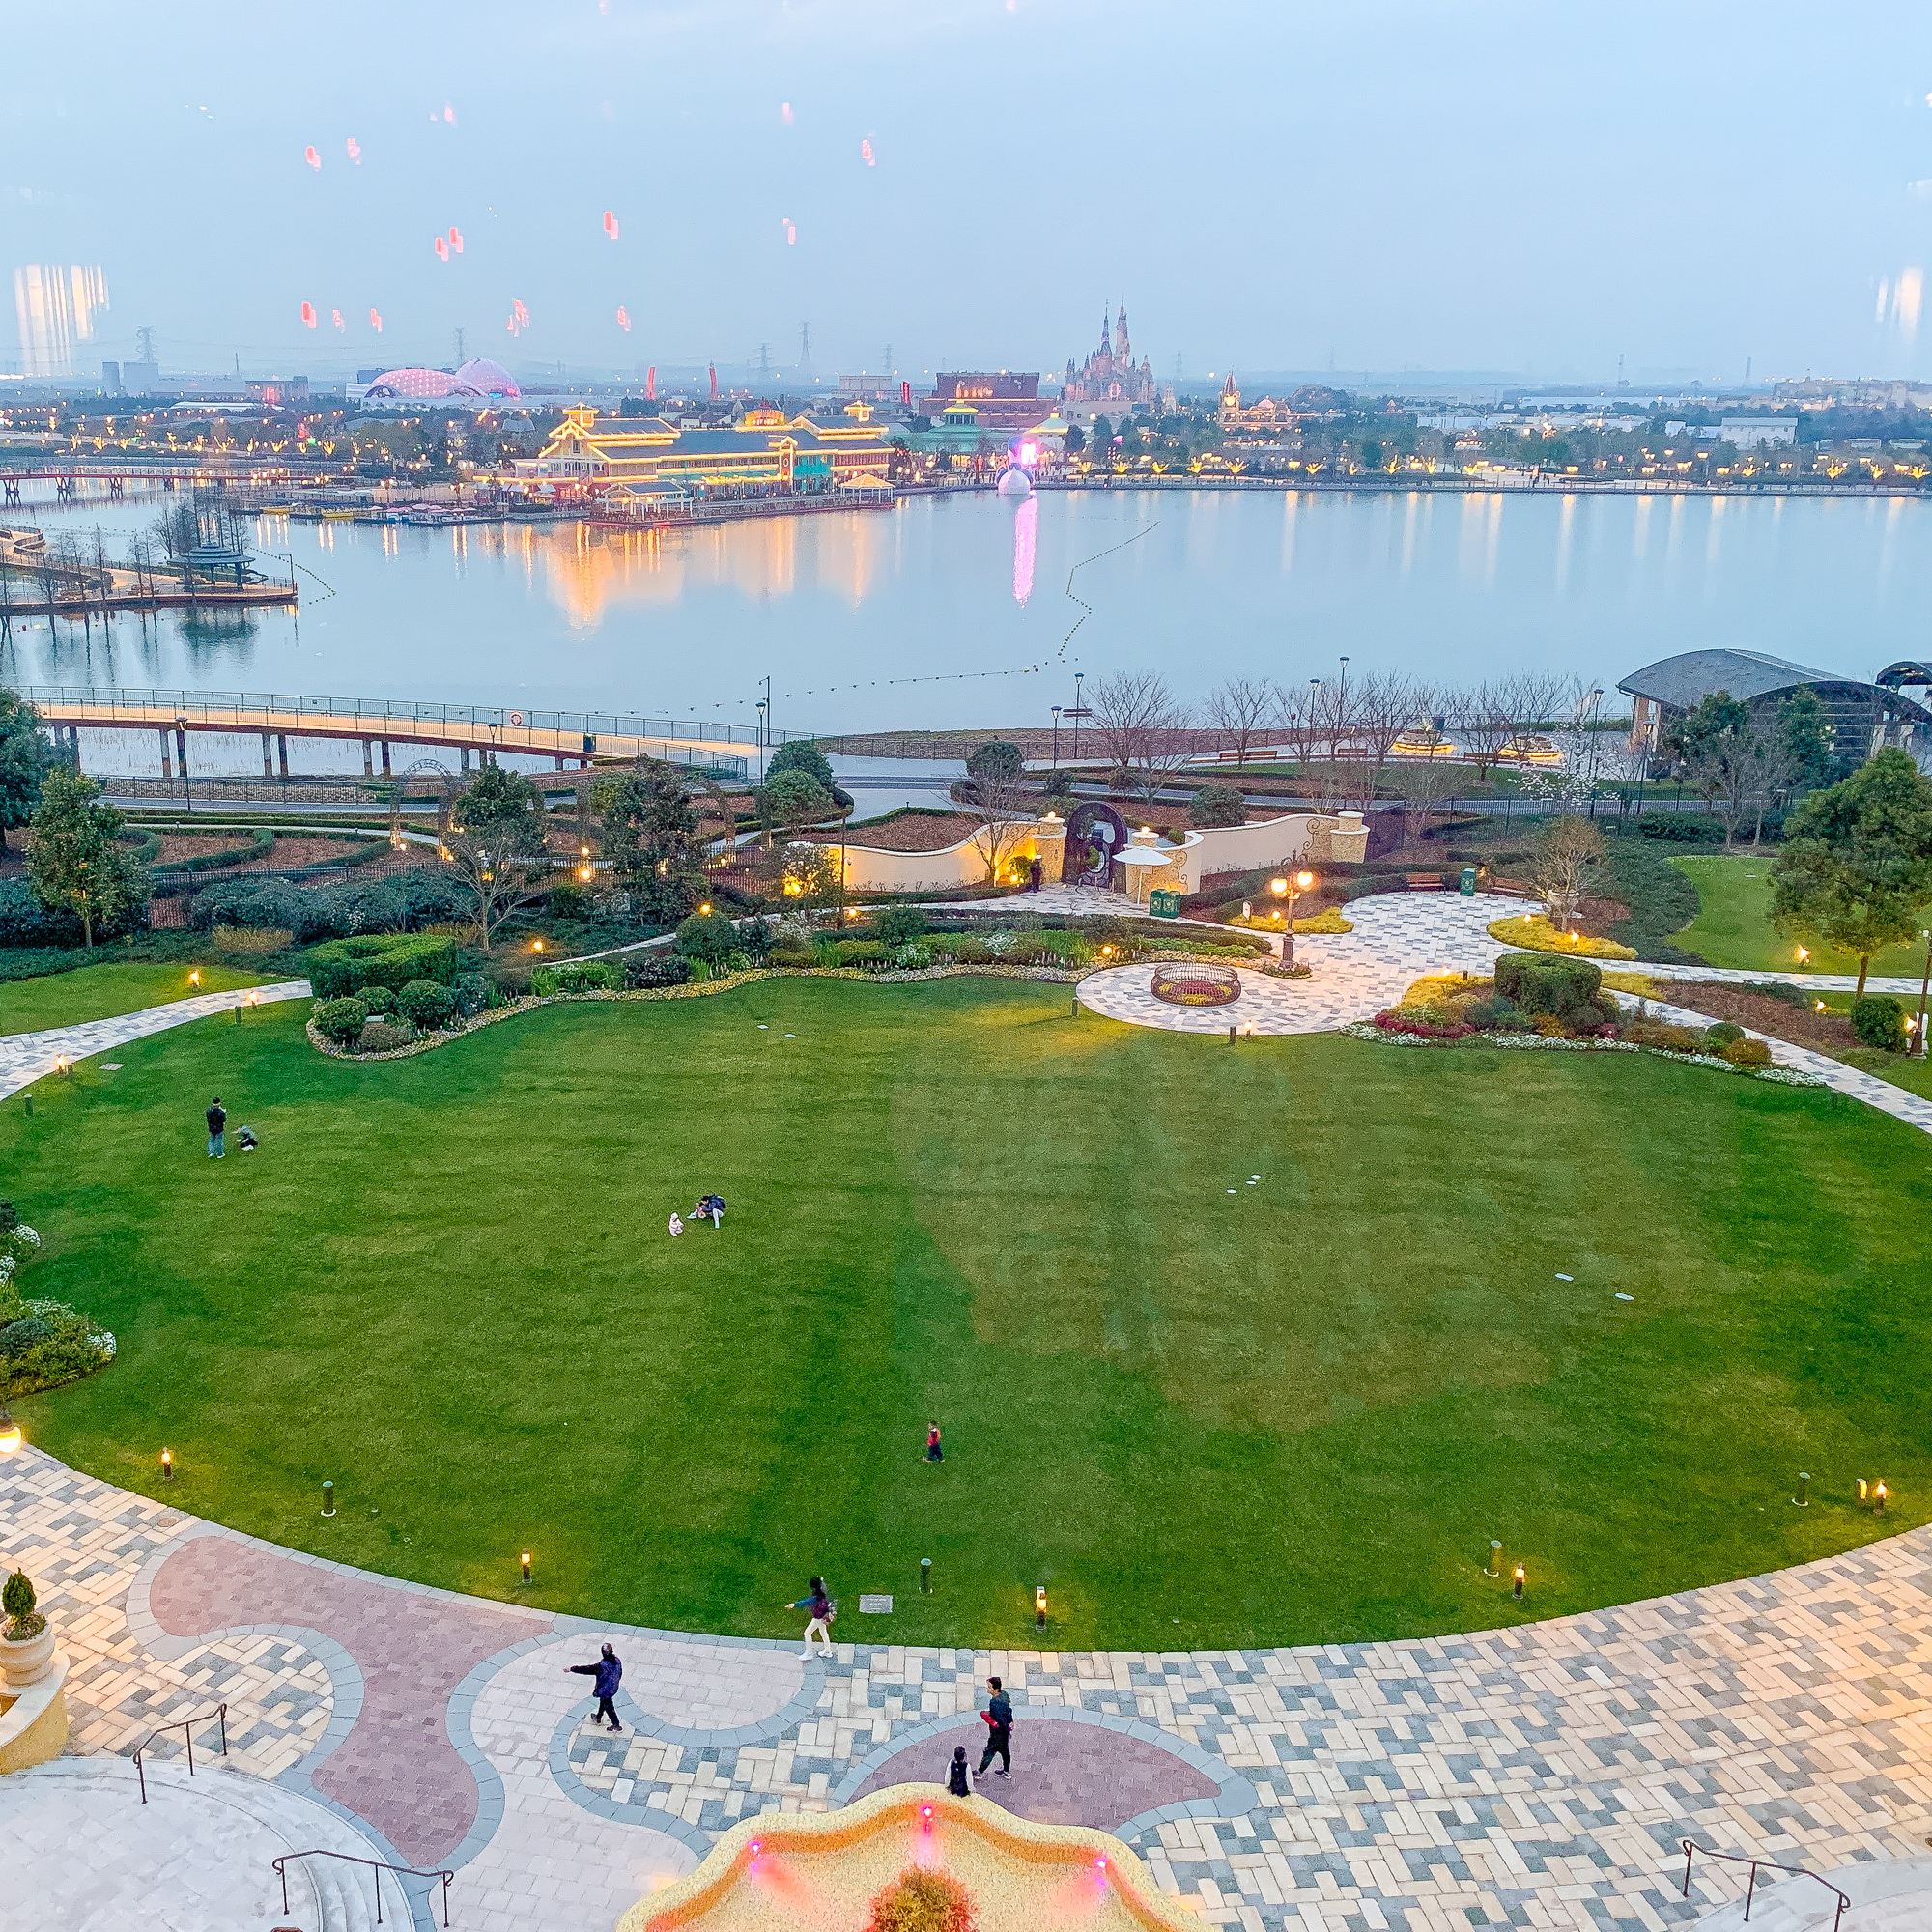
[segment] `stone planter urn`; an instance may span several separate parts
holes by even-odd
[[[34,1635],[19,1640],[4,1634],[4,1626],[0,1626],[0,1672],[9,1692],[16,1692],[43,1677],[52,1664],[55,1649],[53,1627],[49,1623]]]

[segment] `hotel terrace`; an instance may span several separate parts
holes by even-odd
[[[752,495],[839,490],[869,493],[887,488],[893,451],[869,421],[869,409],[858,404],[847,411],[856,420],[837,426],[822,425],[804,415],[790,418],[776,409],[752,409],[731,426],[682,429],[659,417],[599,419],[593,407],[571,408],[539,455],[516,462],[519,479],[638,497],[680,495]]]

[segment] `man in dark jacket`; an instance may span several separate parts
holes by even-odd
[[[622,1665],[609,1642],[603,1645],[600,1660],[594,1663],[569,1667],[570,1674],[593,1675],[597,1707],[590,1721],[594,1725],[608,1717],[611,1729],[614,1732],[622,1729],[614,1708],[613,1698],[621,1679]]]
[[[989,1704],[981,1716],[988,1728],[986,1746],[975,1776],[982,1776],[996,1752],[1002,1761],[1002,1767],[995,1775],[1005,1778],[1010,1776],[1010,1739],[1013,1718],[1010,1702],[1004,1690],[1001,1677],[995,1676],[988,1679]]]
[[[225,1158],[224,1132],[227,1116],[218,1095],[214,1097],[207,1111],[206,1118],[209,1136],[208,1152],[210,1158]]]

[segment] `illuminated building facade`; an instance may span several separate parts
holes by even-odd
[[[22,374],[30,378],[61,378],[73,375],[75,348],[93,338],[95,313],[109,306],[104,274],[100,267],[32,265],[16,268],[14,275],[16,316],[22,355]]]
[[[600,422],[594,407],[571,408],[539,455],[516,462],[518,479],[599,490],[621,486],[635,493],[757,494],[885,488],[893,452],[869,420],[871,412],[864,404],[848,407],[849,423],[830,426],[773,409],[752,409],[730,426],[680,429],[659,417],[612,417]]]
[[[1105,318],[1098,345],[1078,367],[1069,357],[1064,374],[1061,404],[1095,404],[1106,403],[1153,406],[1159,398],[1150,363],[1145,356],[1137,366],[1134,362],[1123,298],[1117,319]]]
[[[931,393],[918,400],[918,412],[936,423],[945,420],[998,436],[1033,429],[1052,412],[1038,396],[1038,373],[998,372],[940,372]]]

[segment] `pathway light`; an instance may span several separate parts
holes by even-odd
[[[190,985],[199,988],[201,981],[201,975],[199,969],[191,969],[187,977]]]
[[[11,1456],[21,1447],[23,1439],[22,1428],[12,1416],[4,1402],[0,1402],[0,1456]]]
[[[1523,1598],[1525,1582],[1525,1565],[1520,1560],[1515,1566],[1514,1577],[1513,1599],[1520,1601]]]
[[[532,943],[532,951],[538,952],[543,952],[545,946],[545,941],[541,938],[535,938]]]
[[[1047,1594],[1045,1584],[1039,1584],[1036,1591],[1036,1624],[1037,1629],[1044,1630],[1046,1625],[1047,1607]]]
[[[1885,1509],[1888,1493],[1887,1486],[1884,1480],[1880,1479],[1876,1484],[1874,1492],[1874,1508],[1877,1513],[1883,1513]]]
[[[521,1569],[521,1580],[527,1585],[531,1579],[531,1551],[526,1548],[521,1551],[520,1561]]]
[[[164,1446],[160,1453],[160,1464],[163,1482],[171,1482],[174,1478],[174,1469],[171,1448]]]

